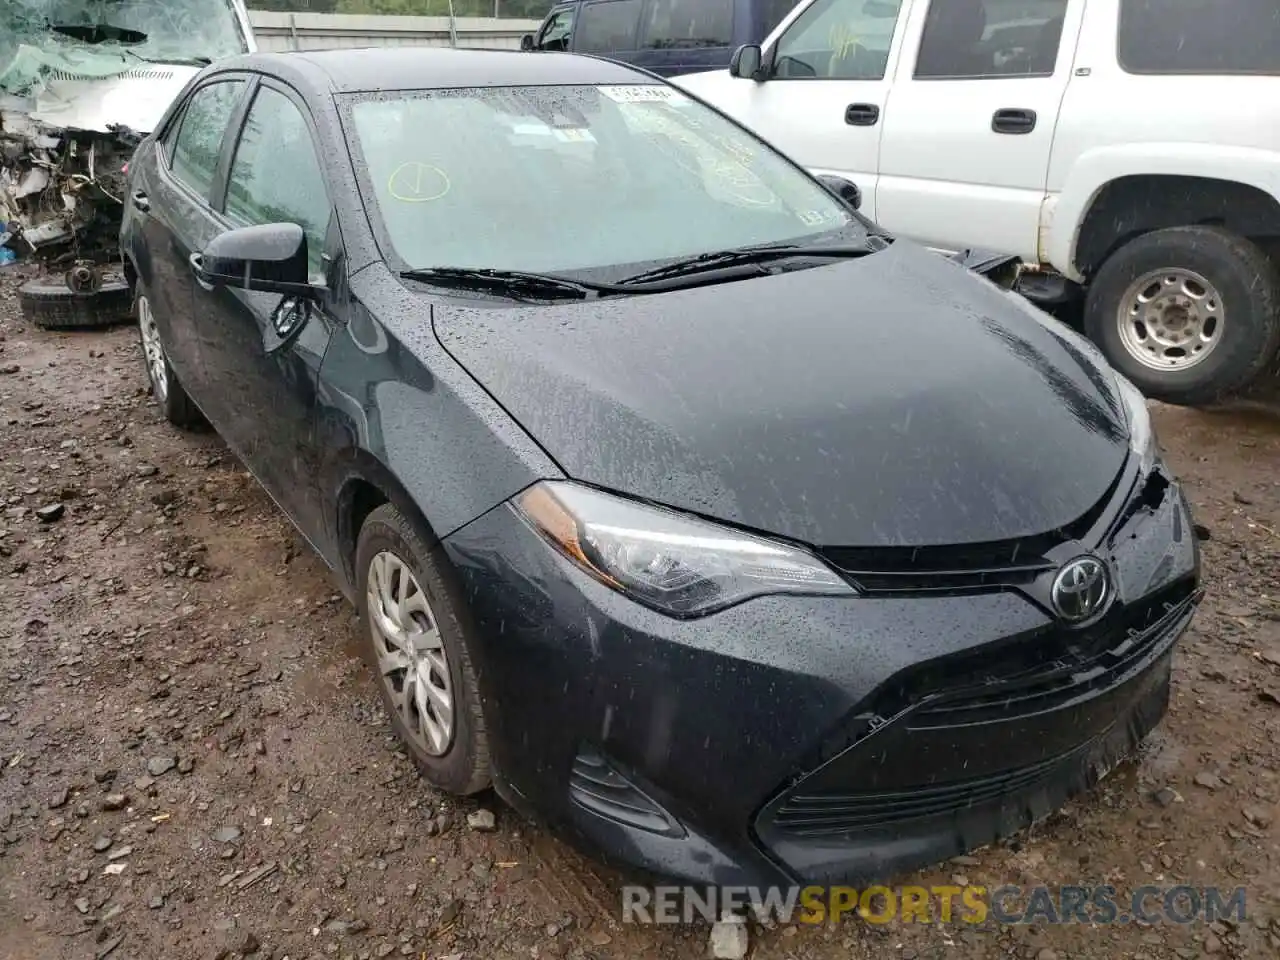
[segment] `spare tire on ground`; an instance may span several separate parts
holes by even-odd
[[[38,278],[28,282],[19,288],[19,302],[24,317],[35,326],[45,329],[80,329],[99,328],[121,324],[131,320],[132,297],[127,282],[111,280],[104,281],[100,289],[90,295],[73,292],[60,278]]]

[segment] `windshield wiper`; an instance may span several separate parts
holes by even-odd
[[[483,290],[518,299],[550,300],[593,299],[606,293],[634,293],[630,289],[618,285],[576,280],[555,275],[510,270],[452,267],[437,267],[402,271],[401,277],[441,287]]]
[[[756,264],[796,257],[826,257],[840,259],[861,257],[877,252],[881,247],[871,243],[854,246],[844,245],[817,246],[793,244],[785,244],[740,248],[704,254],[684,259],[622,279],[619,284],[627,286],[668,278],[680,277],[742,264]]]

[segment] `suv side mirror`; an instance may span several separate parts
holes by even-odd
[[[523,51],[532,51],[534,48],[534,37],[530,34],[526,34],[521,37],[520,48]]]
[[[756,44],[746,44],[737,48],[732,55],[729,65],[730,75],[737,78],[753,79],[759,81],[764,79],[762,69],[763,63],[762,48]]]
[[[307,240],[302,227],[291,222],[230,229],[215,237],[201,253],[191,255],[191,266],[198,280],[211,287],[227,287],[305,297],[313,297],[321,288],[310,282],[309,274]]]
[[[823,174],[816,178],[831,192],[854,210],[860,209],[861,203],[861,192],[858,186],[845,178],[833,175]]]

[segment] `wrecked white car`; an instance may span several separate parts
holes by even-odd
[[[0,268],[18,259],[39,263],[42,275],[23,286],[20,300],[29,319],[43,326],[84,326],[117,322],[130,308],[117,245],[128,161],[137,143],[150,131],[191,78],[211,61],[256,49],[243,0],[0,0]]]

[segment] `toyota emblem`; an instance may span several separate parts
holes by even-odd
[[[1051,592],[1051,601],[1058,615],[1067,623],[1081,623],[1091,619],[1103,611],[1110,598],[1111,588],[1109,573],[1102,561],[1092,556],[1083,556],[1071,560],[1062,567],[1053,581]]]

